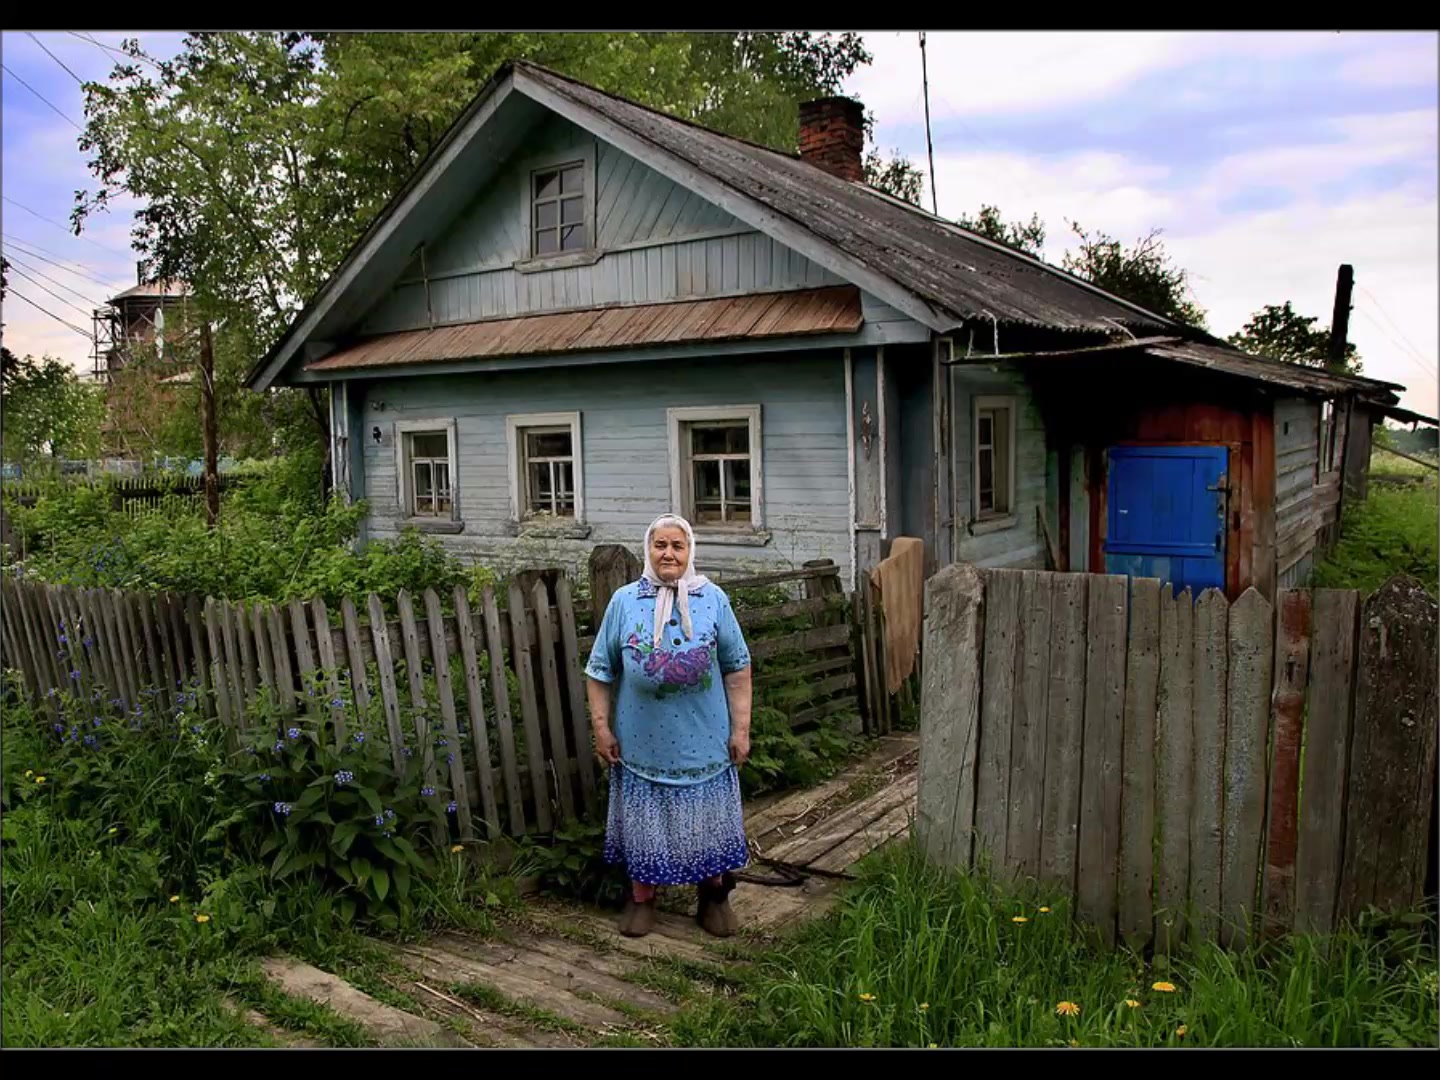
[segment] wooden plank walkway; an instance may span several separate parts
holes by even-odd
[[[802,887],[773,887],[741,882],[732,898],[743,932],[727,942],[708,937],[695,923],[688,889],[666,892],[655,931],[644,939],[625,939],[616,933],[614,912],[537,900],[521,918],[490,939],[446,932],[422,943],[388,946],[396,975],[388,981],[395,992],[416,1004],[413,1013],[379,1002],[335,976],[286,957],[266,960],[265,974],[283,991],[321,1003],[364,1027],[378,1045],[414,1044],[468,1047],[545,1047],[663,1044],[666,1020],[678,1010],[676,1001],[655,989],[654,972],[725,982],[725,971],[781,930],[824,912],[835,900],[841,880],[811,876]],[[761,801],[748,813],[747,828],[754,854],[831,872],[846,870],[880,846],[909,832],[915,814],[918,735],[882,737],[869,755],[819,787]],[[767,868],[757,860],[750,871],[764,876]]]

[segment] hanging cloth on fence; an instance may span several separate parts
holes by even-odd
[[[887,693],[895,694],[914,671],[919,648],[922,623],[924,577],[924,549],[922,540],[909,537],[897,537],[892,543],[889,556],[871,570],[872,581],[881,594],[885,623],[885,672]]]

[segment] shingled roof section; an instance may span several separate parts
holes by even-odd
[[[1068,330],[1114,331],[1117,324],[1135,328],[1178,330],[1176,323],[1104,292],[1057,268],[965,230],[862,184],[845,181],[790,156],[712,131],[625,100],[526,62],[514,65],[553,92],[608,119],[732,189],[759,202],[959,320],[979,318]]]

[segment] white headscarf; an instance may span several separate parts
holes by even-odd
[[[666,625],[674,609],[678,607],[680,623],[686,638],[691,638],[693,633],[688,601],[689,595],[697,593],[709,583],[707,577],[694,573],[695,548],[693,531],[688,521],[678,515],[665,514],[655,520],[647,529],[644,542],[645,562],[642,578],[656,588],[656,599],[653,643],[657,648],[662,644]],[[667,527],[680,528],[686,534],[688,556],[683,575],[673,583],[664,582],[657,572],[652,560],[651,542],[655,530]]]

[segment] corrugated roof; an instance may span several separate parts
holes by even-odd
[[[444,361],[600,350],[640,346],[856,332],[862,324],[860,292],[852,285],[816,289],[642,305],[604,307],[473,322],[430,329],[396,332],[360,339],[305,367],[309,371],[330,371]]]
[[[988,318],[1072,330],[1112,330],[1115,324],[1175,329],[1178,324],[1107,294],[1054,267],[962,229],[863,185],[842,180],[794,157],[726,136],[616,97],[532,64],[516,63],[534,81],[617,124],[731,188],[791,220],[936,307],[958,318]]]
[[[187,283],[178,281],[144,283],[133,286],[111,297],[108,302],[112,304],[122,300],[134,298],[152,298],[157,299],[182,297],[191,294]]]
[[[1326,370],[1253,355],[1231,348],[1184,341],[1147,345],[1145,351],[1154,356],[1287,387],[1304,392],[1331,395],[1357,392],[1365,397],[1388,402],[1396,401],[1393,389],[1404,389],[1402,385],[1355,376],[1337,374]]]

